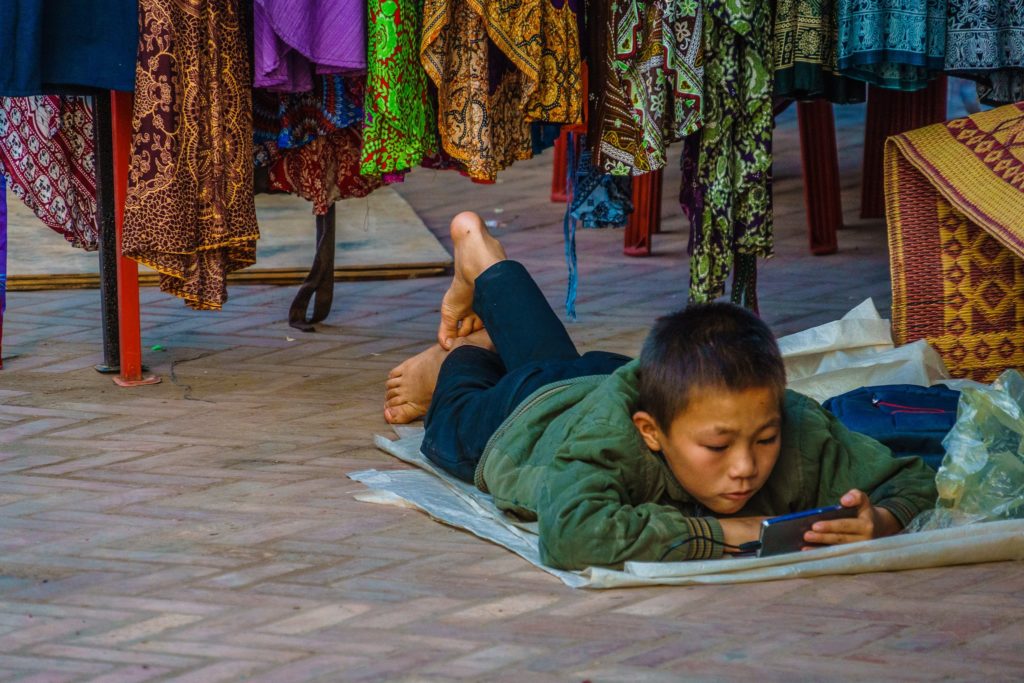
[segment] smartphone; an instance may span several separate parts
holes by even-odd
[[[803,540],[804,533],[810,530],[815,522],[837,519],[857,517],[857,508],[837,505],[793,513],[767,519],[762,522],[760,537],[760,546],[756,557],[761,557],[798,551],[809,544]]]

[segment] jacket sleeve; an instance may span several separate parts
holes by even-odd
[[[538,498],[538,515],[541,560],[547,565],[564,569],[581,569],[591,566],[616,566],[628,560],[655,561],[717,558],[722,555],[723,534],[718,520],[708,517],[686,517],[674,506],[657,504],[661,487],[651,469],[660,463],[640,461],[636,453],[622,451],[623,438],[606,436],[613,425],[595,420],[583,434],[578,432],[562,444],[550,467],[550,476],[542,483]]]
[[[934,472],[918,457],[894,458],[889,448],[868,436],[850,431],[836,417],[808,399],[804,436],[801,446],[805,456],[818,460],[819,472],[817,498],[817,505],[836,505],[840,497],[850,489],[857,488],[868,494],[872,504],[889,510],[904,527],[919,513],[934,506],[937,496]]]

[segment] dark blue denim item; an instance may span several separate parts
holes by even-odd
[[[506,260],[495,264],[475,280],[473,309],[482,320],[498,352],[470,346],[459,347],[451,352],[442,365],[430,408],[425,418],[426,432],[422,447],[423,454],[441,468],[462,480],[472,482],[475,469],[489,438],[523,400],[540,387],[555,381],[590,375],[609,374],[631,360],[623,355],[597,351],[580,355],[561,322],[525,268],[517,262]]]
[[[955,424],[960,392],[940,385],[925,387],[913,385],[881,385],[856,389],[825,401],[823,407],[832,413],[850,430],[868,435],[889,447],[897,457],[914,455],[921,456],[928,465],[937,470],[944,455],[942,440]]]

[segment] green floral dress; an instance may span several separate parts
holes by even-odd
[[[361,174],[374,176],[409,169],[420,164],[424,157],[436,153],[438,147],[437,128],[434,107],[428,92],[428,78],[419,61],[419,42],[422,20],[422,3],[415,0],[368,0],[368,69],[365,102],[365,122],[362,152]]]
[[[773,88],[772,41],[764,38],[771,35],[771,4],[755,0],[707,0],[704,5],[704,27],[703,38],[705,81],[716,86],[704,91],[704,124],[691,203],[687,212],[694,218],[691,232],[690,299],[699,303],[723,295],[725,282],[735,264],[738,277],[733,287],[732,300],[756,310],[756,257],[769,257],[773,250],[771,184],[772,94]]]

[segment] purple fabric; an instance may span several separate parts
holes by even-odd
[[[327,74],[360,72],[366,70],[366,28],[364,0],[254,0],[254,38],[255,86],[282,92],[303,92],[313,89],[312,73]]]

